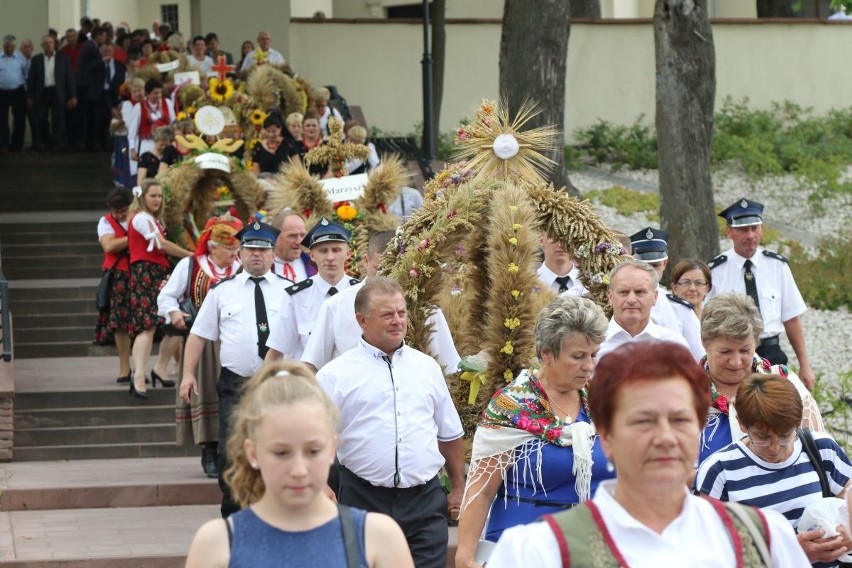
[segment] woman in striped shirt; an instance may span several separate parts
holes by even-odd
[[[701,464],[695,483],[698,492],[726,501],[733,501],[780,512],[797,528],[805,506],[821,499],[823,494],[819,476],[797,436],[797,429],[802,419],[803,407],[801,397],[793,384],[779,375],[753,374],[739,385],[735,402],[739,424],[745,436],[716,452]],[[827,433],[811,432],[832,494],[842,498],[852,479],[852,463],[835,441]],[[839,536],[824,539],[822,530],[799,532],[796,537],[813,566],[830,567],[838,565],[837,559],[852,548],[848,529],[838,526]]]

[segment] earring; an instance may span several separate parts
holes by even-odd
[[[615,467],[613,463],[608,460],[607,461],[606,470],[611,473],[615,471]]]
[[[255,462],[250,462],[250,466],[254,469],[257,470],[258,468],[258,464]]]

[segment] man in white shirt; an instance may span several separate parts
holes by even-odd
[[[180,394],[187,403],[192,393],[199,393],[195,373],[204,342],[219,340],[221,370],[217,385],[219,400],[219,439],[226,443],[230,434],[229,425],[233,407],[239,402],[242,386],[261,366],[268,349],[266,342],[271,331],[276,330],[281,351],[292,359],[301,351],[292,299],[286,292],[287,281],[271,273],[273,247],[279,232],[267,224],[256,222],[247,226],[236,235],[240,242],[240,258],[243,270],[234,276],[222,280],[211,288],[200,308],[186,343]],[[228,465],[227,453],[219,449],[219,485],[223,492],[221,511],[223,518],[240,509],[232,498],[222,476]]]
[[[682,335],[654,323],[651,319],[651,310],[658,297],[658,276],[653,267],[642,261],[631,259],[618,264],[610,273],[609,300],[613,308],[613,315],[608,327],[606,337],[598,353],[599,359],[626,342],[656,340],[675,342],[688,348],[688,344]]]
[[[399,283],[383,277],[368,278],[355,300],[356,317],[363,334],[360,344],[322,368],[317,375],[318,380],[340,410],[340,436],[337,456],[341,467],[338,499],[342,504],[391,515],[403,529],[416,566],[420,568],[445,568],[447,561],[447,509],[459,510],[464,483],[464,460],[463,429],[439,366],[431,357],[405,345],[407,326],[406,302]],[[449,498],[445,495],[437,477],[442,465],[446,467],[452,486]]]
[[[301,243],[309,248],[311,260],[318,266],[318,273],[314,276],[286,288],[287,293],[292,297],[295,306],[302,349],[299,350],[296,358],[300,358],[314,327],[315,321],[321,306],[326,300],[355,284],[359,281],[345,274],[345,264],[351,253],[349,245],[350,234],[345,228],[323,217],[311,230]],[[280,338],[274,328],[267,343],[270,348],[268,360],[277,360],[288,345],[285,338]]]
[[[546,235],[542,235],[541,242],[544,257],[544,261],[538,270],[539,279],[544,285],[558,294],[564,293],[575,296],[582,296],[586,290],[579,278],[580,271],[573,258],[565,252],[561,243],[552,240]]]
[[[258,33],[257,41],[258,47],[247,54],[242,64],[241,71],[247,71],[252,65],[266,63],[277,66],[284,65],[286,61],[282,54],[273,48],[271,48],[271,34],[267,31],[262,31]]]
[[[207,48],[206,42],[204,37],[200,35],[193,37],[192,53],[187,58],[188,63],[193,67],[201,72],[202,77],[211,73],[211,70],[214,63],[212,58],[206,54]]]
[[[657,324],[672,330],[684,337],[695,357],[699,359],[705,354],[700,335],[700,323],[691,303],[669,292],[665,288],[658,284],[658,296],[651,312],[651,319]],[[658,279],[661,279],[669,261],[667,244],[668,232],[651,227],[647,227],[630,236],[633,258],[639,260],[647,262],[657,271]]]
[[[733,248],[718,256],[708,263],[711,269],[713,285],[707,296],[708,300],[717,294],[729,292],[744,293],[752,297],[759,309],[764,323],[764,331],[761,335],[757,354],[775,364],[786,364],[788,359],[779,342],[780,333],[785,332],[796,354],[799,365],[799,376],[809,389],[813,388],[816,378],[809,361],[804,332],[800,316],[808,309],[796,285],[785,257],[761,247],[763,204],[742,198],[718,214],[727,221],[726,234],[733,244]]]
[[[292,209],[287,208],[278,213],[272,220],[270,224],[281,231],[276,243],[273,270],[275,274],[281,276],[295,284],[315,275],[317,271],[316,266],[312,263],[309,254],[305,252],[302,243],[307,235],[307,230],[304,218]]]
[[[356,295],[366,281],[365,280],[328,299],[322,304],[315,322],[312,333],[302,355],[302,361],[312,366],[317,370],[347,351],[357,346],[361,336],[361,328],[356,319],[354,303]],[[430,338],[429,351],[436,356],[445,374],[454,373],[461,359],[455,347],[448,324],[440,308],[436,308],[427,321],[434,327]],[[364,268],[368,278],[377,277],[382,254],[395,234],[395,231],[383,231],[370,236],[366,255],[364,261]]]

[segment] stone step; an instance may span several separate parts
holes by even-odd
[[[116,459],[166,457],[175,457],[200,455],[197,448],[190,446],[179,446],[173,442],[169,443],[135,443],[104,445],[81,445],[61,446],[17,447],[17,439],[13,460],[18,461],[86,460],[93,459]]]
[[[34,410],[61,409],[103,409],[132,406],[143,408],[145,404],[149,407],[173,406],[175,398],[174,388],[152,388],[149,384],[148,392],[150,399],[146,402],[131,398],[128,393],[129,386],[115,384],[115,388],[101,389],[88,389],[83,385],[73,384],[74,390],[45,390],[26,392],[17,391],[14,406],[16,412]]]
[[[81,298],[88,299],[95,294],[100,278],[71,279],[25,280],[17,280],[10,282],[10,301],[23,300],[42,300],[46,298],[55,299],[72,299]]]
[[[173,418],[171,423],[154,424],[138,423],[113,424],[102,426],[90,426],[47,428],[20,429],[15,424],[14,437],[15,451],[28,447],[98,445],[167,443],[175,440],[175,426]]]
[[[104,408],[65,408],[20,410],[16,409],[14,413],[14,426],[16,430],[26,430],[40,428],[100,427],[123,423],[141,424],[143,423],[164,424],[175,421],[175,406],[171,405],[145,405],[123,406]]]
[[[30,315],[20,315],[16,313],[14,317],[15,329],[44,328],[58,328],[67,326],[76,327],[88,327],[90,334],[90,339],[97,321],[97,313],[74,313],[52,314]],[[95,292],[93,289],[90,294],[94,296]]]
[[[3,259],[4,263],[15,263],[44,256],[63,257],[70,263],[81,257],[97,257],[103,260],[103,250],[97,240],[97,234],[92,232],[87,241],[73,241],[69,239],[65,239],[59,243],[54,243],[49,245],[28,243],[22,244],[4,243],[2,250]]]
[[[85,342],[65,342],[43,343],[17,343],[13,344],[14,356],[19,359],[50,358],[79,357],[84,357],[89,355],[97,346],[92,345],[91,341]]]
[[[32,232],[25,230],[29,227],[20,224],[6,223],[5,227],[0,230],[0,247],[19,245],[48,245],[66,243],[87,243],[97,238],[96,228],[97,218],[87,224],[86,228],[77,228],[76,226],[69,228],[62,227],[55,232]]]
[[[6,278],[10,280],[19,279],[48,279],[60,276],[59,271],[61,266],[61,276],[67,278],[90,278],[99,276],[101,272],[100,265],[102,258],[98,259],[91,257],[80,257],[81,265],[68,266],[64,261],[58,264],[55,260],[51,261],[45,260],[47,256],[16,265],[4,264],[3,269]]]
[[[78,298],[55,298],[52,292],[41,290],[47,299],[10,299],[11,312],[15,318],[20,315],[50,315],[70,313],[84,313],[97,314],[96,289],[92,289],[86,297],[81,290]]]
[[[15,462],[4,465],[0,471],[0,511],[84,509],[127,507],[156,507],[215,504],[222,500],[217,482],[206,477],[202,471],[199,458],[201,449],[195,448],[196,454],[190,457],[160,458],[143,458],[116,460],[85,460],[30,462]]]
[[[66,275],[69,270],[81,267],[91,267],[96,277],[100,274],[103,261],[103,254],[92,255],[80,254],[74,256],[54,254],[48,249],[49,254],[25,258],[21,257],[13,257],[12,261],[4,257],[4,273],[7,269],[18,268],[17,264],[21,264],[20,268],[28,271],[38,268],[50,268],[53,278],[76,278],[77,276]],[[27,278],[34,279],[32,276]]]
[[[72,326],[66,325],[59,327],[25,327],[15,318],[16,323],[13,336],[14,342],[33,343],[46,343],[62,341],[68,342],[75,341],[79,342],[92,341],[94,334],[94,328],[96,321],[96,316],[92,316],[85,325]]]

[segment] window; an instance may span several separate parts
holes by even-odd
[[[161,7],[161,22],[170,26],[172,32],[179,31],[178,4],[163,4]]]

